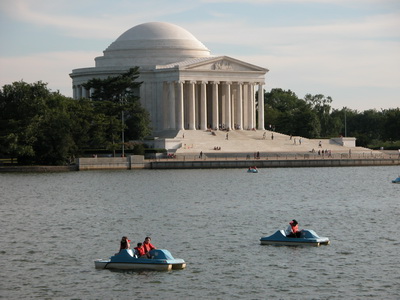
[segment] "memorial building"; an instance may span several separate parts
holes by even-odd
[[[95,57],[95,67],[74,69],[71,74],[74,100],[84,97],[89,98],[91,91],[84,88],[83,84],[94,77],[102,79],[124,73],[133,67],[138,66],[140,74],[138,81],[143,82],[139,90],[134,92],[140,97],[141,105],[149,111],[154,133],[170,130],[204,130],[208,129],[243,130],[257,129],[264,130],[264,109],[257,109],[265,107],[262,96],[256,104],[255,93],[264,94],[263,87],[268,70],[264,68],[227,56],[212,56],[210,50],[185,29],[169,23],[157,22],[151,22],[138,25],[128,30],[119,37],[103,52],[103,56]]]

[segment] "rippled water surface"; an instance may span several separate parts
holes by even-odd
[[[261,169],[259,174],[249,174],[240,169],[107,171],[24,174],[0,174],[0,215],[1,240],[0,298],[8,299],[237,299],[400,299],[399,245],[400,186],[390,182],[399,175],[398,167]],[[135,244],[149,234],[157,247],[170,250],[175,257],[185,259],[188,264],[186,270],[166,272],[143,272],[95,270],[93,260],[108,257],[118,250],[121,235],[128,235]],[[319,235],[331,238],[331,245],[318,247],[281,247],[260,245],[259,238],[285,228],[292,218],[298,219],[301,228],[314,229]]]

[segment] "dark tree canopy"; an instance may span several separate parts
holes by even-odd
[[[94,102],[98,112],[109,118],[109,126],[107,130],[111,139],[115,144],[115,140],[123,128],[127,138],[132,139],[142,139],[151,133],[150,122],[150,118],[148,113],[140,104],[140,99],[137,95],[142,82],[137,82],[139,75],[139,67],[129,69],[126,73],[113,77],[109,77],[102,79],[95,78],[84,84],[85,88],[94,90],[91,98]],[[120,122],[122,114],[124,118],[124,124]]]
[[[278,132],[312,138],[328,138],[340,136],[352,136],[357,138],[357,144],[361,146],[370,147],[388,142],[400,141],[400,108],[377,111],[373,109],[364,111],[360,113],[355,110],[344,108],[340,110],[331,109],[332,98],[320,94],[314,95],[308,94],[302,99],[298,98],[296,94],[289,90],[273,89],[271,91],[264,94],[265,112],[265,127],[269,129],[269,124],[272,124]]]
[[[59,165],[68,163],[81,154],[85,149],[92,148],[114,150],[121,149],[121,133],[123,129],[127,141],[142,139],[151,132],[148,112],[140,104],[139,99],[135,94],[141,83],[135,81],[138,77],[138,68],[128,70],[126,74],[103,80],[94,79],[87,84],[88,88],[94,88],[93,100],[89,99],[75,100],[49,90],[46,83],[40,82],[29,84],[22,81],[3,86],[0,92],[0,157],[6,157],[17,158],[19,163],[28,164],[40,164]],[[126,143],[130,147],[133,143]]]

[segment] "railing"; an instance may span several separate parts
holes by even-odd
[[[315,153],[303,154],[298,154],[286,153],[288,154],[277,153],[259,154],[261,156],[245,154],[230,154],[228,153],[208,156],[204,153],[200,158],[200,154],[194,154],[178,155],[175,157],[169,157],[146,159],[146,161],[153,162],[180,161],[243,161],[247,160],[251,161],[280,160],[312,160],[341,159],[345,160],[352,159],[385,159],[400,160],[400,155],[377,153],[372,152],[370,153],[359,153],[349,154],[345,153],[323,154],[319,155]]]

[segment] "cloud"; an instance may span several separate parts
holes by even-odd
[[[317,92],[333,96],[353,90],[368,91],[374,88],[383,95],[387,91],[393,93],[386,98],[398,104],[394,99],[400,92],[398,85],[400,78],[400,7],[398,0],[307,0],[303,1],[289,0],[257,0],[241,1],[229,0],[229,3],[243,4],[247,11],[237,12],[233,8],[221,10],[222,5],[212,6],[219,3],[225,4],[224,0],[172,1],[124,1],[88,0],[82,1],[68,0],[40,0],[36,1],[18,0],[2,0],[0,4],[0,12],[15,24],[46,29],[52,28],[55,32],[54,36],[71,45],[72,51],[50,52],[46,50],[42,53],[0,58],[0,85],[22,80],[32,82],[39,80],[49,83],[49,88],[55,90],[59,89],[64,95],[72,96],[71,81],[68,75],[73,69],[94,66],[94,58],[101,55],[108,43],[133,26],[144,22],[155,21],[164,21],[174,23],[186,29],[207,46],[214,55],[228,55],[271,70],[267,75],[267,87],[280,87],[292,90],[300,94]],[[294,18],[290,23],[259,21],[255,22],[248,16],[251,9],[266,8],[268,3],[280,4],[282,2],[300,4],[304,3],[331,4],[336,6],[356,8],[371,5],[365,12],[352,16],[346,15],[342,17],[321,19],[323,15],[310,22],[301,23]],[[69,37],[85,39],[87,49],[97,50],[83,53],[81,45]],[[94,49],[98,44],[90,41],[109,39],[101,49]],[[376,96],[363,95],[365,100]],[[11,48],[12,42],[2,46]],[[341,95],[342,99],[352,97]],[[363,105],[362,100],[358,100],[359,105]],[[194,10],[197,17],[192,18]]]
[[[132,24],[138,24],[155,20],[171,14],[176,14],[185,10],[192,9],[194,5],[187,1],[176,1],[172,2],[156,1],[150,1],[132,2],[120,1],[112,2],[101,0],[72,1],[62,0],[55,1],[53,0],[29,1],[25,0],[2,0],[5,2],[0,3],[0,10],[12,19],[38,26],[52,26],[57,28],[63,32],[67,36],[79,38],[101,39],[108,38],[114,39],[132,26]],[[101,7],[101,13],[95,13]],[[155,10],[154,7],[163,8]],[[85,11],[92,13],[84,14]]]
[[[94,58],[101,54],[97,52],[51,52],[49,53],[44,53],[19,57],[0,58],[0,65],[2,66],[0,74],[0,85],[10,84],[16,81],[23,81],[30,83],[41,81],[47,83],[49,88],[54,91],[59,90],[63,95],[72,96],[72,81],[69,75],[74,68],[90,67],[94,67]],[[93,65],[89,65],[91,61]]]

